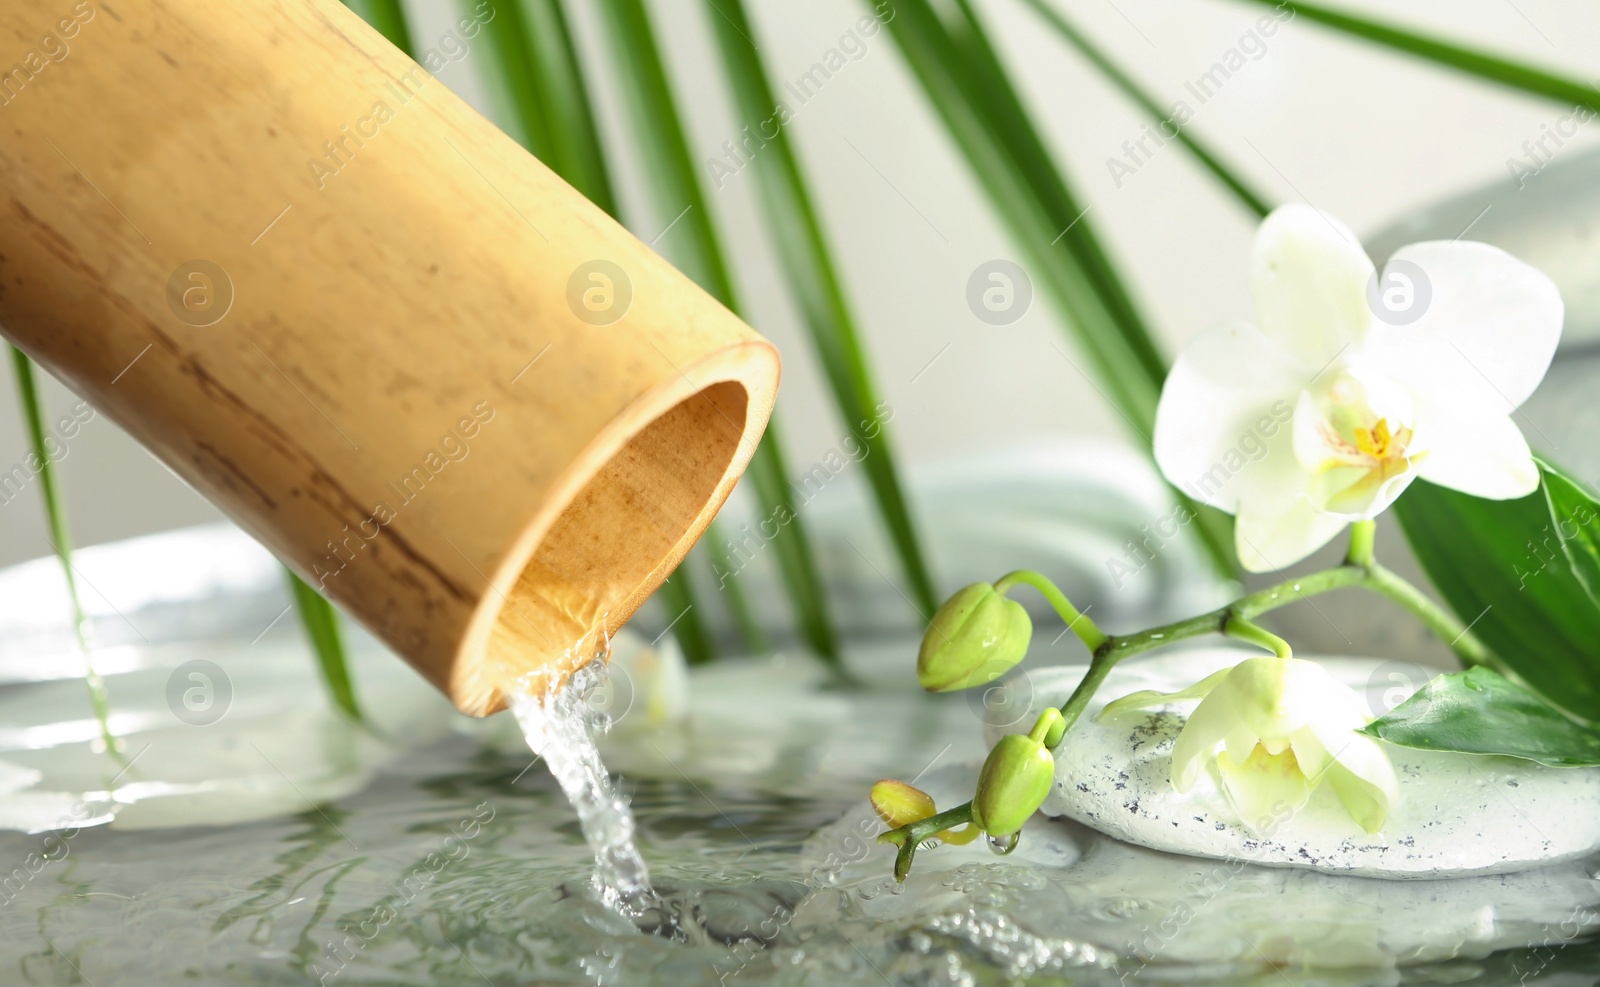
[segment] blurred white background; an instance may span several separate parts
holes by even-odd
[[[893,408],[892,438],[907,464],[927,463],[1015,442],[1082,434],[1131,439],[1126,427],[1068,361],[1077,355],[1042,296],[1018,323],[996,328],[974,318],[964,299],[968,277],[985,260],[1017,257],[976,185],[918,92],[890,37],[882,32],[800,108],[792,125],[874,360],[880,389]],[[1296,20],[1287,24],[1197,112],[1189,125],[1261,188],[1283,201],[1304,199],[1368,233],[1441,197],[1486,183],[1513,183],[1507,164],[1572,108],[1517,95]],[[1207,324],[1250,316],[1245,269],[1253,221],[1175,146],[1164,147],[1118,187],[1106,162],[1140,134],[1146,120],[1017,0],[978,0],[1038,117],[1133,285],[1170,351]],[[1164,102],[1191,96],[1184,91],[1270,10],[1235,0],[1053,0]],[[214,519],[219,515],[108,420],[98,415],[73,442],[61,467],[75,539],[84,545]],[[1600,6],[1589,0],[1338,0],[1338,4],[1589,80],[1600,80]],[[843,437],[803,331],[789,307],[755,216],[754,175],[746,169],[710,196],[718,220],[735,246],[740,284],[755,325],[781,347],[787,364],[780,409],[793,467],[803,470]],[[684,0],[657,0],[651,5],[690,124],[696,155],[710,160],[736,132],[702,7]],[[804,75],[870,9],[863,0],[751,0],[760,48],[781,84]],[[0,565],[49,553],[36,489],[0,506]],[[408,0],[418,48],[437,47],[462,11],[455,0]],[[0,467],[23,460],[28,450],[9,372],[0,376]],[[642,239],[655,238],[674,217],[639,213],[640,171],[621,175],[624,208]],[[477,76],[478,51],[440,70],[440,78],[492,117]],[[619,105],[601,78],[595,91],[608,138],[620,135]],[[68,412],[77,399],[51,380],[44,391],[53,418]],[[1557,153],[1565,157],[1595,144],[1600,124],[1590,123]],[[580,36],[597,51],[594,17],[579,16]]]

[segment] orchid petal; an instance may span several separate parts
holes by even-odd
[[[1373,317],[1367,299],[1367,286],[1375,269],[1354,234],[1339,221],[1301,203],[1282,206],[1268,215],[1257,232],[1251,259],[1251,281],[1258,322],[1267,337],[1290,351],[1311,374],[1319,373],[1345,352],[1362,342]]]
[[[1302,807],[1309,798],[1311,789],[1292,752],[1286,751],[1277,755],[1269,754],[1263,746],[1257,746],[1243,763],[1236,763],[1231,755],[1223,754],[1215,760],[1223,789],[1240,818],[1248,828],[1258,832],[1270,829],[1275,820]]]
[[[1267,744],[1269,754],[1281,754],[1295,725],[1291,718],[1292,712],[1283,701],[1285,690],[1299,665],[1306,664],[1297,660],[1267,656],[1246,659],[1234,667],[1229,677],[1227,697],[1232,703],[1235,714],[1250,732]],[[1249,748],[1235,752],[1235,760],[1242,762],[1249,753]]]
[[[1328,770],[1327,779],[1352,817],[1369,833],[1380,830],[1400,796],[1398,778],[1379,741],[1361,734],[1353,734],[1357,741],[1345,747]]]
[[[1369,719],[1360,698],[1347,688],[1321,692],[1314,700],[1310,694],[1311,683],[1304,681],[1299,684],[1306,692],[1295,700],[1301,704],[1315,701],[1316,716],[1308,723],[1308,729],[1330,757],[1323,770],[1307,773],[1313,785],[1325,780],[1332,785],[1349,813],[1370,833],[1381,828],[1390,808],[1400,799],[1398,778],[1381,742],[1360,732],[1359,728]],[[1324,673],[1328,683],[1338,684]]]
[[[1426,242],[1401,248],[1390,263],[1415,264],[1427,279],[1430,298],[1422,315],[1409,325],[1376,327],[1363,355],[1381,365],[1390,376],[1442,406],[1469,414],[1508,413],[1523,404],[1545,376],[1560,338],[1564,309],[1557,287],[1546,275],[1496,247],[1476,242]]]
[[[1232,670],[1231,666],[1215,672],[1183,690],[1171,693],[1161,693],[1154,690],[1141,690],[1122,697],[1107,704],[1098,715],[1100,719],[1115,717],[1125,713],[1188,700],[1204,698],[1225,679]]]
[[[1334,761],[1333,756],[1311,728],[1303,727],[1294,732],[1291,742],[1291,746],[1303,773],[1314,788],[1328,768]]]
[[[1250,572],[1267,572],[1285,568],[1307,557],[1337,536],[1349,523],[1348,518],[1316,511],[1308,497],[1302,495],[1278,513],[1270,514],[1243,507],[1239,511],[1235,528],[1236,549],[1243,567]]]
[[[1186,345],[1164,384],[1157,411],[1153,442],[1156,461],[1169,482],[1203,502],[1232,513],[1238,505],[1241,471],[1260,455],[1262,439],[1277,433],[1292,412],[1292,398],[1308,378],[1290,355],[1249,325],[1229,325],[1203,331]]]
[[[1235,710],[1225,696],[1213,693],[1190,714],[1175,743],[1171,758],[1171,777],[1174,785],[1180,792],[1191,789],[1199,777],[1206,763],[1221,745],[1243,746],[1247,750],[1254,745],[1255,738],[1243,736],[1243,728]]]
[[[1525,437],[1508,415],[1491,413],[1474,416],[1452,415],[1434,405],[1423,405],[1430,411],[1419,423],[1418,443],[1425,451],[1418,461],[1419,475],[1428,481],[1478,497],[1497,500],[1516,499],[1534,492],[1540,484],[1540,474]]]

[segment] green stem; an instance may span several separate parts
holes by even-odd
[[[120,755],[120,744],[111,729],[108,691],[93,662],[89,623],[78,592],[76,571],[71,561],[72,549],[63,501],[57,484],[53,460],[47,448],[42,408],[32,362],[21,350],[11,345],[14,373],[27,424],[31,447],[39,466],[38,474],[53,548],[61,564],[68,593],[73,633],[84,661],[86,686],[105,748],[114,755]]]
[[[1224,622],[1222,633],[1231,638],[1260,646],[1272,652],[1278,657],[1287,658],[1292,656],[1292,650],[1286,641],[1256,624],[1243,618],[1235,618]]]
[[[877,841],[899,846],[894,872],[897,880],[903,882],[908,874],[916,851],[923,841],[935,837],[941,832],[966,823],[973,823],[972,804],[970,801],[897,829],[893,829],[880,835]]]
[[[1041,574],[1030,570],[1018,570],[1004,576],[994,584],[995,591],[1003,596],[1012,585],[1019,583],[1031,586],[1041,593],[1061,617],[1068,627],[1093,653],[1103,646],[1108,638],[1093,621],[1084,616],[1052,582]]]
[[[1369,519],[1352,523],[1350,530],[1350,539],[1344,564],[1363,567],[1371,569],[1375,567],[1374,548],[1376,528],[1376,521]]]
[[[1458,620],[1396,574],[1375,563],[1373,556],[1375,523],[1369,520],[1353,523],[1345,563],[1301,578],[1293,578],[1240,598],[1213,611],[1128,635],[1106,635],[1084,617],[1049,579],[1034,571],[1020,570],[1007,574],[993,585],[1002,594],[1018,582],[1038,589],[1093,653],[1085,675],[1066,702],[1059,706],[1060,721],[1041,719],[1033,731],[1055,737],[1051,752],[1060,750],[1072,725],[1078,720],[1113,668],[1124,659],[1161,646],[1210,634],[1220,634],[1265,648],[1280,657],[1289,658],[1292,651],[1286,641],[1254,623],[1255,618],[1289,603],[1339,589],[1361,587],[1388,596],[1423,621],[1434,634],[1446,641],[1466,666],[1485,665],[1504,671],[1498,660]],[[879,841],[899,846],[895,869],[896,880],[905,881],[919,843],[949,828],[972,821],[970,802],[880,835]]]
[[[1292,602],[1335,590],[1358,587],[1385,595],[1413,614],[1453,650],[1465,666],[1485,665],[1502,671],[1499,660],[1455,618],[1402,578],[1374,562],[1366,565],[1348,563],[1301,578],[1294,578],[1245,596],[1217,610],[1126,636],[1111,635],[1095,650],[1087,674],[1060,710],[1069,729],[1074,724],[1112,668],[1124,659],[1161,646],[1216,633],[1256,643],[1282,656],[1288,656],[1288,644],[1253,623],[1256,617]],[[1369,531],[1359,526],[1352,536],[1351,554],[1370,559]]]
[[[1364,586],[1388,597],[1412,613],[1439,639],[1446,642],[1465,667],[1487,666],[1508,675],[1509,671],[1492,652],[1451,614],[1436,604],[1416,587],[1388,569],[1374,565]]]

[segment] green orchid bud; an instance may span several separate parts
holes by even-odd
[[[1000,594],[989,583],[974,583],[957,592],[936,612],[919,651],[917,669],[919,682],[926,691],[945,692],[985,685],[1002,675],[1025,656],[1031,636],[1031,621],[1024,607]]]
[[[991,836],[1003,838],[1018,832],[1026,821],[1038,810],[1054,786],[1054,758],[1044,741],[1051,738],[1059,740],[1064,728],[1064,722],[1058,709],[1046,709],[1029,735],[1014,734],[1002,738],[991,751],[982,768],[971,810],[974,823]]]

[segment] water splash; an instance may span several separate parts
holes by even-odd
[[[626,915],[637,916],[656,904],[647,867],[634,842],[635,822],[627,799],[617,791],[601,759],[594,737],[610,728],[610,716],[591,705],[590,696],[603,688],[608,677],[605,661],[593,660],[573,673],[564,683],[548,688],[541,696],[524,687],[510,693],[510,705],[534,754],[541,755],[577,813],[582,831],[596,859],[591,885],[606,905]]]

